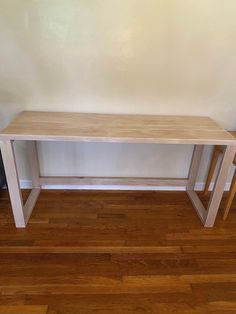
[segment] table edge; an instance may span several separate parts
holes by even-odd
[[[94,142],[117,143],[123,143],[158,144],[190,144],[195,145],[193,144],[202,145],[229,145],[236,146],[236,139],[232,135],[232,139],[220,140],[222,139],[181,139],[177,138],[169,139],[151,138],[147,138],[115,137],[110,137],[88,136],[72,136],[50,135],[34,135],[12,134],[0,134],[0,141],[8,141],[6,140],[14,141],[58,141],[85,142]]]

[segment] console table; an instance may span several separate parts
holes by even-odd
[[[224,190],[228,172],[236,151],[236,139],[211,119],[207,117],[183,116],[160,116],[138,115],[115,115],[79,113],[41,112],[31,111],[23,111],[0,133],[0,141],[12,208],[16,227],[25,228],[40,192],[41,186],[47,184],[93,184],[108,184],[111,180],[125,184],[132,184],[132,178],[98,178],[64,177],[41,177],[37,152],[37,141],[81,141],[102,142],[135,143],[178,144],[194,145],[193,155],[188,178],[184,179],[158,179],[150,178],[146,180],[140,178],[140,183],[151,185],[182,185],[186,187],[186,191],[200,219],[205,227],[213,227]],[[203,151],[205,145],[224,145],[224,151],[216,181],[207,210],[203,205],[197,194],[194,190]],[[23,204],[14,152],[14,141],[27,141],[32,177],[32,190],[25,204]]]

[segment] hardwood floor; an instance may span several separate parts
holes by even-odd
[[[227,221],[222,221],[219,214],[216,225],[213,229],[204,229],[184,192],[86,191],[49,191],[43,190],[32,216],[26,229],[15,229],[7,192],[0,192],[0,314],[73,314],[88,314],[173,313],[177,314],[236,313],[236,202],[234,204]]]

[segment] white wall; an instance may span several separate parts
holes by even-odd
[[[76,111],[80,112],[204,115],[212,117],[228,129],[236,129],[236,35],[236,0],[177,0],[49,0],[0,0],[0,127],[4,127],[9,120],[22,110]],[[65,175],[70,174],[100,176],[159,176],[186,177],[191,155],[192,146],[177,146],[103,144],[41,143],[40,148],[40,161],[43,174]],[[21,179],[29,178],[24,144],[17,144],[17,160],[21,167],[20,175]],[[206,158],[199,181],[203,180],[207,164]]]

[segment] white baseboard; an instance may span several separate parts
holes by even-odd
[[[133,186],[129,186],[105,185],[107,186],[101,185],[80,185],[82,186],[76,185],[78,186],[72,185],[74,186],[66,185],[46,185],[41,187],[44,189],[60,189],[64,190],[68,189],[75,190],[141,190],[160,191],[164,191],[162,190],[171,191],[184,191],[186,187],[180,186]],[[32,184],[31,180],[20,180],[20,185],[22,189],[28,189],[32,188]],[[204,189],[205,182],[197,182],[196,185],[196,190],[200,191]],[[230,187],[230,183],[228,182],[225,187],[225,191],[228,191]],[[213,182],[210,186],[210,190],[214,189],[213,188]]]

